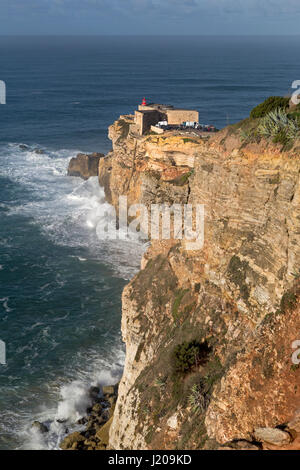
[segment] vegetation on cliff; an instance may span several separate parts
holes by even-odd
[[[280,108],[278,109],[286,110],[289,105],[289,98],[282,97],[278,96],[271,96],[251,110],[250,114],[250,118],[260,118],[265,116],[270,112],[274,110]]]
[[[137,147],[131,133],[120,145],[119,136],[115,125],[114,150],[107,161],[107,171],[110,175],[109,189],[115,201],[123,186],[132,200],[149,206],[155,203],[205,203],[205,248],[197,253],[188,252],[181,241],[153,241],[143,260],[141,270],[123,291],[122,331],[127,350],[125,368],[110,434],[110,445],[117,449],[190,449],[227,447],[232,448],[265,448],[266,443],[257,444],[255,436],[275,436],[278,425],[286,432],[284,445],[297,445],[297,437],[291,436],[299,425],[296,414],[300,406],[299,371],[291,362],[291,345],[299,333],[299,295],[292,288],[294,276],[300,269],[300,210],[299,159],[287,157],[273,141],[278,132],[266,135],[260,130],[275,113],[280,122],[279,130],[290,130],[291,120],[297,121],[297,108],[284,110],[276,100],[270,100],[277,107],[264,110],[264,115],[249,118],[226,128],[207,142],[185,142],[177,136],[147,136],[139,140]],[[287,134],[288,145],[293,144],[293,155],[297,155],[297,133]],[[124,162],[132,167],[124,170]]]
[[[300,137],[300,105],[292,106],[288,98],[272,96],[251,110],[249,117],[224,129],[225,133],[222,143],[225,143],[228,136],[237,135],[241,141],[243,147],[249,144],[260,144],[261,140],[265,139],[271,143],[282,145],[281,150],[288,151],[292,149],[296,142]]]

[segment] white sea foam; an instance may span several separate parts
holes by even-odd
[[[8,306],[9,298],[7,297],[3,297],[5,298],[0,298],[0,302],[2,302],[2,305],[4,309],[7,312],[5,313],[9,313],[13,310]]]
[[[24,149],[17,144],[11,144],[0,152],[3,163],[0,170],[0,175],[6,176],[23,186],[34,194],[34,200],[10,207],[10,214],[21,214],[33,218],[33,223],[38,224],[45,235],[58,245],[86,248],[94,258],[101,260],[112,267],[119,276],[129,279],[138,271],[142,254],[147,245],[140,241],[109,240],[103,241],[99,240],[96,234],[96,227],[103,220],[103,209],[109,206],[105,200],[104,190],[99,185],[97,176],[84,181],[79,178],[67,176],[67,168],[70,158],[75,156],[79,151],[63,149],[58,151],[52,151],[45,149],[43,154],[36,153],[37,144]]]
[[[122,347],[118,346],[111,351],[111,363],[95,354],[93,361],[90,362],[87,369],[78,371],[78,378],[63,385],[59,389],[55,394],[58,404],[57,406],[44,406],[42,410],[35,415],[35,419],[44,424],[48,429],[48,433],[42,433],[32,427],[32,416],[28,416],[24,421],[26,423],[20,433],[23,437],[24,443],[21,449],[59,449],[59,444],[66,435],[76,430],[81,430],[82,426],[76,423],[80,418],[86,415],[87,408],[91,406],[92,402],[89,393],[90,386],[101,386],[109,384],[114,384],[119,381],[122,371],[122,365],[124,361],[124,351]],[[54,384],[49,384],[50,389]]]
[[[43,154],[34,152],[37,144],[23,149],[17,144],[11,144],[4,148],[0,146],[1,161],[0,176],[5,176],[28,191],[34,197],[29,197],[24,201],[9,205],[7,214],[21,214],[29,217],[36,226],[55,244],[84,249],[84,256],[73,255],[80,263],[95,259],[110,266],[117,275],[127,279],[131,278],[139,268],[141,255],[145,248],[144,243],[115,240],[100,241],[96,234],[96,227],[101,220],[103,211],[99,211],[99,206],[106,206],[103,189],[99,187],[97,178],[91,178],[87,181],[66,176],[69,159],[76,155],[79,150],[68,150],[52,151],[46,148]],[[112,343],[104,357],[99,357],[99,352],[83,351],[77,352],[72,368],[67,364],[63,377],[51,378],[44,396],[44,406],[34,410],[34,391],[29,406],[17,411],[9,410],[10,415],[4,425],[11,422],[8,429],[15,428],[19,442],[20,435],[23,442],[22,448],[31,449],[58,449],[60,442],[66,433],[79,428],[76,422],[85,412],[90,403],[88,392],[90,386],[117,383],[121,375],[124,362],[124,354],[123,345]],[[34,323],[30,328],[37,329],[37,341],[46,342],[50,349],[55,348],[56,344],[52,342],[46,327],[39,330],[40,323]],[[35,419],[48,426],[49,432],[42,434],[30,426]],[[25,362],[24,369],[30,371],[30,362],[36,355],[31,352]],[[10,311],[9,298],[2,298],[3,306],[7,313]],[[61,274],[57,273],[56,283],[63,285]],[[109,331],[104,327],[102,336],[109,335]],[[6,246],[12,241],[8,240],[0,240]],[[46,293],[49,286],[45,283],[42,288]],[[65,317],[60,316],[53,321],[59,321]],[[41,403],[40,390],[37,402]],[[63,423],[57,422],[61,419],[67,421]]]

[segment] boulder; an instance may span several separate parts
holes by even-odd
[[[96,416],[101,415],[103,407],[102,406],[100,403],[96,403],[92,408],[91,414],[96,415]]]
[[[267,443],[276,446],[280,447],[288,444],[291,442],[291,438],[289,434],[286,432],[276,428],[272,428],[267,427],[263,428],[259,428],[255,429],[254,435],[256,440],[258,441]]]
[[[89,448],[88,449],[89,451],[91,447],[92,449],[96,447],[96,445],[95,441],[89,440],[88,439],[84,441],[84,445]]]
[[[92,176],[98,176],[98,170],[99,162],[100,158],[104,157],[104,154],[99,153],[85,154],[79,153],[77,156],[72,158],[69,163],[68,172],[68,176],[75,176],[83,178],[85,180]]]
[[[168,427],[174,430],[175,429],[178,427],[178,417],[177,413],[173,414],[167,421],[167,423]]]
[[[107,402],[112,406],[116,403],[117,399],[118,398],[114,395],[112,395],[107,398]]]
[[[72,449],[76,449],[77,448],[79,443],[83,442],[86,440],[84,436],[81,433],[77,432],[73,432],[73,433],[67,436],[60,444],[60,448],[64,450]]]
[[[110,396],[115,395],[115,386],[103,386],[102,389],[103,395],[106,396]]]
[[[40,433],[44,433],[48,432],[48,428],[42,423],[38,421],[35,421],[33,422],[31,427],[36,430],[40,432]]]
[[[100,445],[105,447],[108,446],[109,438],[109,431],[112,423],[113,417],[111,417],[108,422],[101,427],[97,432],[96,435],[97,440],[98,440]]]

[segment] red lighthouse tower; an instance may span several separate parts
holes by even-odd
[[[145,96],[142,101],[142,106],[146,106],[147,104]]]

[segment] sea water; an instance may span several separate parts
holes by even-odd
[[[106,129],[120,114],[133,112],[144,96],[152,101],[199,109],[201,123],[222,127],[246,117],[252,107],[270,95],[285,95],[290,89],[292,81],[298,79],[299,38],[223,38],[217,37],[165,38],[100,37],[12,38],[0,37],[0,80],[6,81],[7,105],[0,105],[0,339],[6,342],[6,365],[0,365],[0,449],[41,448],[55,449],[66,432],[66,421],[69,430],[76,429],[76,422],[85,412],[90,403],[88,392],[89,386],[116,383],[119,379],[123,369],[125,351],[120,332],[122,289],[139,268],[141,256],[146,247],[142,242],[99,241],[96,234],[97,224],[102,222],[99,207],[105,203],[104,193],[95,176],[87,181],[67,176],[68,161],[79,152],[107,152],[111,148]],[[45,423],[51,431],[43,436],[30,428],[34,419]]]

